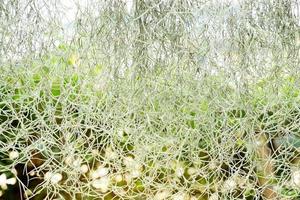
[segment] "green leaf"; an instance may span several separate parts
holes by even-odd
[[[61,91],[61,86],[58,80],[57,80],[52,83],[51,92],[54,97],[56,97],[60,95]]]

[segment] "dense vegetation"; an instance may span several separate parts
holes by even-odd
[[[293,14],[300,2],[289,0],[267,0],[236,2],[223,2],[190,0],[182,1],[133,1],[131,9],[126,9],[129,1],[91,1],[87,7],[79,6],[71,38],[65,39],[59,23],[59,9],[55,10],[56,3],[43,2],[38,0],[10,1],[4,0],[0,6],[0,198],[7,200],[23,199],[110,200],[114,199],[135,200],[224,200],[238,199],[255,200],[266,199],[295,200],[300,199],[300,134],[299,15]],[[42,9],[49,12],[49,16],[43,16]]]
[[[290,76],[270,77],[253,84],[245,93],[241,94],[220,75],[207,77],[200,80],[190,71],[167,70],[149,73],[146,77],[133,79],[126,76],[117,80],[111,81],[105,79],[105,68],[99,65],[90,69],[74,68],[77,61],[67,58],[51,57],[46,63],[32,63],[32,69],[22,67],[11,69],[3,67],[1,77],[1,147],[1,172],[8,178],[15,177],[19,183],[5,191],[6,198],[21,187],[25,195],[34,195],[33,199],[55,198],[80,199],[155,199],[165,199],[169,197],[175,199],[218,199],[257,199],[261,196],[267,199],[284,198],[295,199],[299,198],[300,177],[299,164],[299,120],[300,116],[298,78]]]

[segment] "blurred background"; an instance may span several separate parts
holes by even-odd
[[[299,48],[300,4],[298,0],[231,0],[176,0],[172,1],[164,0],[113,0],[109,1],[93,0],[53,0],[49,1],[39,0],[1,0],[0,5],[0,62],[17,66],[21,59],[37,59],[48,52],[55,49],[60,45],[72,45],[76,50],[80,58],[85,58],[86,66],[91,66],[100,61],[105,65],[109,67],[111,76],[121,76],[124,69],[129,68],[135,69],[135,73],[148,69],[164,68],[170,66],[189,68],[196,71],[201,77],[208,73],[223,73],[237,80],[246,82],[250,80],[283,70],[289,73],[298,73],[299,59]]]

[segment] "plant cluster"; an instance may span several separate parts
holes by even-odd
[[[299,145],[299,90],[297,77],[284,75],[262,79],[250,86],[244,93],[239,92],[223,75],[208,76],[200,79],[190,71],[171,68],[169,70],[149,72],[145,76],[133,78],[125,74],[122,78],[110,79],[103,75],[107,69],[100,65],[90,68],[84,68],[75,55],[46,57],[42,63],[35,61],[30,69],[22,67],[12,69],[5,67],[1,67],[0,104],[0,148],[1,162],[0,175],[1,195],[7,198],[15,191],[22,190],[22,198],[35,199],[170,199],[178,200],[251,199],[263,198],[268,199],[299,199],[300,178]]]

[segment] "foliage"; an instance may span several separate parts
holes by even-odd
[[[106,69],[97,66],[88,70],[82,66],[75,68],[76,62],[70,62],[68,58],[51,56],[42,62],[33,64],[32,68],[23,67],[10,69],[3,66],[1,76],[1,173],[12,173],[19,168],[17,177],[23,191],[33,199],[154,199],[172,198],[177,199],[212,199],[217,196],[222,199],[257,199],[260,195],[270,199],[275,195],[281,198],[291,195],[291,199],[298,195],[299,181],[298,173],[299,161],[298,145],[299,129],[299,93],[297,77],[268,78],[268,81],[262,80],[252,85],[247,92],[241,94],[222,76],[211,76],[200,80],[189,71],[165,70],[159,72],[149,72],[146,77],[132,79],[130,75],[117,79],[108,79],[102,76]],[[11,152],[18,152],[17,156],[11,157]]]
[[[220,199],[300,199],[299,115],[299,43],[299,2],[295,0],[247,0],[243,1],[189,0],[164,1],[152,0],[120,0],[104,1],[98,0],[74,1],[70,8],[63,5],[65,1],[23,0],[1,0],[0,6],[0,197],[6,199],[71,199],[131,199],[215,200]],[[72,14],[74,19],[66,21]]]

